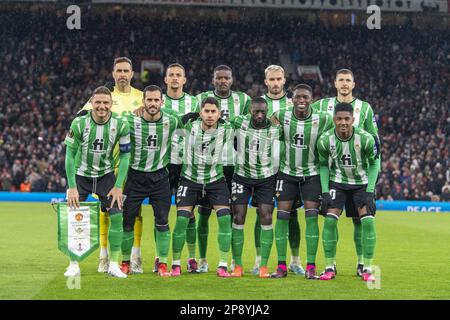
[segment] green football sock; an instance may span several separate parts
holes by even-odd
[[[290,215],[289,224],[289,236],[288,236],[290,248],[291,248],[291,255],[295,257],[299,257],[299,251],[301,236],[300,227],[297,215],[297,210],[292,210]]]
[[[184,246],[186,235],[186,229],[188,225],[189,221],[189,218],[184,216],[177,216],[175,226],[172,237],[173,238],[172,242],[173,260],[180,260],[181,256],[182,250]]]
[[[323,245],[325,258],[326,262],[326,266],[330,266],[335,263],[336,243],[337,243],[336,232],[338,219],[334,216],[326,215],[322,236],[323,240]]]
[[[236,265],[238,265],[242,266],[242,256],[244,241],[244,225],[237,225],[233,224],[232,233],[232,255]]]
[[[363,253],[362,234],[362,224],[360,223],[354,223],[354,242],[357,256],[358,262],[358,264],[363,264]]]
[[[110,245],[111,256],[110,257],[110,261],[115,262],[119,262],[119,255],[121,251],[122,240],[123,236],[123,215],[120,211],[120,213],[110,214],[110,222],[111,222],[108,236],[108,240]]]
[[[199,207],[198,221],[197,230],[198,241],[199,253],[199,258],[201,259],[205,259],[206,257],[208,239],[209,225],[209,220],[211,209],[206,208],[202,207]],[[209,214],[204,213],[209,210]]]
[[[318,247],[319,240],[319,236],[318,215],[306,217],[306,228],[305,232],[307,252],[307,264],[311,264],[315,263]]]
[[[159,262],[161,263],[165,263],[167,264],[168,257],[170,244],[170,231],[168,230],[166,231],[156,231],[157,245],[158,249],[157,250],[159,254]]]
[[[336,242],[336,246],[334,246],[333,255],[335,257],[336,257],[337,245],[337,244],[339,240],[339,235],[338,228],[335,228],[335,234]],[[333,264],[336,264],[336,258],[334,258],[334,260]]]
[[[272,224],[267,226],[261,226],[261,258],[260,267],[267,266],[270,255],[271,250],[273,243],[273,228]]]
[[[188,249],[188,257],[191,258],[195,258],[196,250],[196,231],[195,218],[190,218],[189,223],[186,230],[186,241]]]
[[[256,212],[256,219],[254,229],[254,239],[256,252],[256,256],[261,256],[261,227],[259,214],[259,210],[257,207]]]
[[[153,229],[153,230],[155,242],[155,246],[156,256],[159,257],[158,246],[157,240],[158,242],[157,235],[157,230],[155,226]]]
[[[277,251],[278,261],[286,261],[287,246],[289,227],[289,212],[278,210],[277,215],[277,220],[275,228],[275,239]]]
[[[373,260],[376,242],[375,218],[372,216],[366,216],[361,219],[362,231],[363,229],[362,236],[363,251],[364,261],[364,268],[370,268]]]
[[[218,234],[217,238],[219,246],[219,257],[220,263],[228,264],[228,255],[230,250],[231,244],[231,224],[230,226],[231,217],[228,213],[227,215],[219,216],[218,219],[219,228],[218,229]]]
[[[130,261],[131,252],[133,243],[134,241],[134,231],[130,231],[132,232],[123,232],[122,249],[122,260],[125,261]]]

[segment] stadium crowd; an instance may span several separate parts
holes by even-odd
[[[319,64],[324,82],[307,81],[314,89],[315,99],[335,95],[333,80],[336,69],[349,67],[355,73],[356,88],[353,95],[369,102],[375,111],[382,141],[382,171],[377,186],[378,199],[402,199],[450,201],[450,32],[418,30],[408,25],[400,27],[386,27],[378,31],[372,31],[362,27],[333,28],[317,22],[313,23],[291,19],[273,20],[270,16],[257,21],[203,19],[194,22],[188,19],[173,19],[167,16],[149,19],[131,14],[112,16],[83,15],[82,30],[67,30],[65,16],[47,12],[27,13],[27,19],[22,19],[24,12],[10,11],[2,15],[3,22],[0,27],[0,62],[3,80],[0,84],[0,191],[41,191],[64,192],[66,187],[63,140],[74,116],[88,98],[92,88],[111,79],[111,65],[114,57],[124,55],[136,60],[142,57],[156,57],[165,65],[177,61],[186,67],[188,82],[184,89],[192,94],[211,89],[212,68],[220,64],[227,64],[233,68],[235,80],[233,88],[255,96],[264,93],[264,68],[270,64],[280,64],[280,52],[288,53],[294,64]],[[300,80],[296,75],[288,74],[288,89]],[[161,85],[163,76],[152,74],[149,81]],[[140,89],[145,84],[138,77],[132,84]]]

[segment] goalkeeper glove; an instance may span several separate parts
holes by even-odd
[[[322,197],[321,201],[320,212],[321,215],[326,216],[328,208],[332,200],[330,195],[329,192],[324,192],[326,193],[322,193]]]
[[[76,117],[80,117],[85,115],[88,114],[88,110],[85,110],[83,109],[79,111],[78,112],[76,116]]]
[[[185,114],[182,118],[182,123],[185,124],[189,121],[194,121],[198,119],[199,115],[199,113],[197,112],[192,112]]]
[[[108,88],[112,93],[114,90],[115,83],[111,82],[107,82],[104,86]]]
[[[365,192],[365,199],[364,203],[361,207],[361,208],[365,206],[366,206],[367,214],[370,215],[374,216],[376,213],[376,207],[375,196],[374,192]]]

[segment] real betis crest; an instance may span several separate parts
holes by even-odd
[[[82,202],[78,209],[70,209],[64,201],[60,203],[57,203],[58,225],[58,249],[75,261],[82,261],[98,248],[99,244],[99,229],[98,220],[100,208],[100,202]]]

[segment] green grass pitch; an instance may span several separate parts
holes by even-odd
[[[218,278],[215,274],[215,267],[218,261],[218,254],[216,237],[217,223],[215,215],[210,218],[210,237],[208,251],[210,270],[209,274],[189,274],[185,272],[179,278],[160,278],[152,273],[154,249],[152,212],[149,206],[144,207],[143,261],[144,275],[131,275],[128,279],[112,278],[96,272],[98,251],[81,263],[81,275],[80,289],[68,289],[64,272],[69,260],[57,249],[57,217],[49,204],[21,203],[0,203],[1,232],[0,251],[1,255],[0,290],[0,299],[211,299],[215,300],[224,299],[238,300],[255,299],[450,299],[450,279],[448,275],[450,235],[450,213],[420,213],[378,212],[377,217],[377,242],[375,263],[381,270],[380,289],[369,289],[364,282],[355,276],[355,251],[353,243],[353,227],[350,219],[342,218],[338,224],[340,237],[337,252],[338,275],[334,281],[310,281],[290,273],[286,279],[260,279],[250,274],[254,259],[253,230],[255,215],[254,209],[249,210],[245,232],[244,267],[246,273],[243,278]],[[302,232],[301,255],[303,265],[305,260],[304,217],[301,209],[299,217]],[[274,270],[276,262],[276,250],[274,242],[270,262],[270,271]],[[318,257],[318,269],[323,269],[323,250],[320,242]],[[175,208],[171,207],[170,224],[172,229],[175,222]],[[182,269],[186,270],[184,263],[187,253],[185,246]],[[322,231],[323,218],[319,217],[319,226]]]

